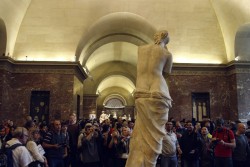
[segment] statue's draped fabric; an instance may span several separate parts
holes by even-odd
[[[162,139],[165,134],[165,130],[164,128],[166,123],[168,119],[168,111],[171,106],[171,99],[164,97],[161,93],[157,92],[135,92],[134,96],[136,97],[135,104],[137,113],[137,117],[130,144],[130,148],[134,148],[129,152],[129,159],[127,162],[126,166],[143,167],[155,167],[156,161],[158,156],[161,152],[162,146]]]

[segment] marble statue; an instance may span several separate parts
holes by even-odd
[[[115,111],[113,117],[115,119],[117,119],[117,115]]]
[[[135,105],[137,112],[137,116],[130,144],[130,149],[129,156],[127,160],[126,167],[155,167],[158,155],[161,153],[163,136],[165,135],[165,131],[164,126],[168,119],[168,112],[171,105],[172,100],[170,96],[167,84],[165,78],[171,72],[172,66],[172,54],[168,50],[166,45],[169,41],[168,31],[158,31],[154,36],[155,43],[147,45],[141,46],[138,49],[137,75],[136,86],[136,90],[134,94],[135,100]]]
[[[128,116],[128,121],[131,121],[131,117],[129,113]]]
[[[127,120],[127,115],[125,113],[122,117],[122,120]]]
[[[110,115],[111,114],[105,114],[105,112],[103,110],[101,116],[100,114],[99,122],[101,123],[106,120],[109,119]]]

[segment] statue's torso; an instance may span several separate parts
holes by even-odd
[[[136,92],[147,92],[152,93],[156,92],[160,93],[164,96],[171,99],[169,93],[168,87],[164,78],[162,74],[166,63],[167,63],[168,59],[168,56],[171,54],[166,50],[168,49],[163,48],[158,45],[148,45],[139,47],[138,54],[137,75],[136,88]]]

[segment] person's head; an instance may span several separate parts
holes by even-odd
[[[237,133],[240,134],[245,134],[246,130],[246,128],[245,124],[241,123],[238,123],[237,126]]]
[[[29,129],[35,127],[35,122],[34,124],[33,120],[29,120],[31,121],[27,121],[25,124],[25,129],[26,127],[29,131]]]
[[[93,125],[90,123],[86,123],[84,127],[85,132],[87,135],[91,133],[93,130]]]
[[[4,126],[2,125],[0,125],[0,136],[5,136],[6,134],[6,130]]]
[[[201,129],[201,125],[200,122],[196,122],[195,126],[196,130],[200,130]]]
[[[12,126],[11,128],[10,126],[9,132],[12,136],[13,134],[13,133],[17,127],[16,126]]]
[[[247,126],[249,127],[246,127],[250,129],[250,120],[247,121]]]
[[[11,120],[6,121],[8,122],[8,126],[12,127],[13,125],[14,127],[14,122]]]
[[[53,124],[53,128],[55,132],[59,133],[61,130],[61,124],[60,120],[54,120]]]
[[[46,124],[41,124],[39,127],[41,131],[47,132],[48,128]]]
[[[18,127],[13,131],[12,136],[13,134],[13,138],[17,138],[22,144],[26,144],[27,141],[29,136],[28,131],[26,128],[22,127]]]
[[[135,124],[133,121],[129,121],[128,123],[128,127],[131,129],[133,129]]]
[[[206,121],[204,125],[206,127],[207,127],[208,130],[210,130],[211,125],[210,121]]]
[[[250,143],[250,131],[246,131],[245,135],[246,135],[247,138],[249,143]]]
[[[221,118],[219,118],[215,121],[216,129],[220,131],[220,129],[221,131],[224,125],[224,120]]]
[[[76,114],[75,113],[71,113],[69,117],[69,124],[71,125],[76,123]]]
[[[106,124],[105,123],[102,127],[102,133],[109,132],[110,130],[110,126]]]
[[[122,117],[118,117],[117,122],[121,124],[122,124],[123,120]]]
[[[116,129],[119,131],[123,130],[122,129],[122,124],[117,122],[116,125]]]
[[[93,126],[95,130],[96,131],[100,131],[101,129],[100,125],[96,122],[92,124],[94,125]]]
[[[235,132],[237,129],[237,124],[236,123],[232,121],[232,122],[229,123],[229,128],[233,131]]]
[[[156,32],[154,36],[154,40],[155,44],[159,45],[161,42],[164,42],[166,45],[169,41],[168,32],[169,31],[164,30]]]
[[[103,122],[103,124],[110,125],[111,124],[110,119],[105,119]]]
[[[170,121],[166,123],[165,126],[165,127],[168,132],[172,130],[173,128],[173,123]]]
[[[39,129],[35,127],[33,127],[29,129],[29,140],[35,141],[39,141],[40,137],[41,137],[39,131]]]
[[[122,126],[128,126],[128,123],[125,119],[122,124]]]
[[[128,137],[129,135],[130,137],[130,128],[126,126],[122,127],[122,136]]]
[[[32,117],[28,115],[27,117],[26,115],[26,122],[31,121],[32,121]]]
[[[205,126],[201,128],[201,133],[204,137],[205,136],[209,133],[208,132],[207,126],[206,128]]]
[[[64,133],[66,133],[68,128],[68,124],[67,126],[66,122],[63,122],[61,126],[61,131]]]
[[[176,129],[178,129],[182,128],[182,126],[180,122],[181,121],[177,121],[176,123],[176,127],[175,125]]]
[[[176,122],[174,118],[172,117],[168,119],[170,120],[168,121],[175,122]]]
[[[188,132],[192,132],[194,128],[194,127],[192,123],[192,121],[187,121],[187,123],[186,127]]]

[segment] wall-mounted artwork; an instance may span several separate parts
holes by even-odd
[[[48,124],[49,122],[49,110],[50,92],[48,91],[32,91],[31,94],[30,111],[30,115],[34,121],[34,122],[39,123],[44,123]]]

